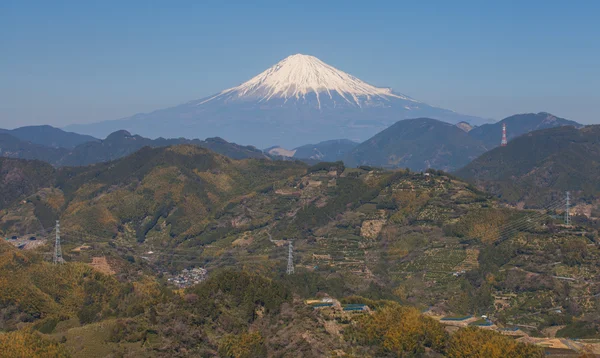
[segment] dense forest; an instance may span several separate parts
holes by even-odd
[[[456,175],[472,182],[489,192],[495,194],[504,201],[513,204],[521,202],[530,207],[545,207],[557,196],[564,196],[565,191],[571,191],[577,202],[597,206],[596,199],[600,190],[597,179],[600,174],[600,167],[598,163],[600,156],[600,146],[598,141],[600,126],[593,125],[580,128],[569,126],[541,130],[526,134],[511,141],[508,146],[497,148],[486,153],[455,173]]]

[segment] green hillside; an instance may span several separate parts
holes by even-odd
[[[54,185],[55,171],[50,165],[40,161],[28,161],[16,159],[0,157],[0,176],[2,180],[0,183],[0,208],[3,208],[17,200],[33,194],[42,188]]]
[[[419,171],[431,168],[449,171],[462,167],[470,161],[485,152],[485,147],[477,140],[470,137],[468,133],[454,125],[428,118],[420,118],[399,121],[356,147],[343,159],[348,166],[369,165],[390,168],[408,168]]]
[[[531,113],[519,114],[508,117],[496,123],[490,124],[485,124],[475,128],[469,132],[469,136],[477,140],[481,141],[488,150],[495,148],[501,145],[502,125],[507,125],[507,138],[509,141],[520,136],[534,131],[564,126],[572,126],[579,129],[582,125],[577,122],[558,117],[546,112],[539,113]]]
[[[597,179],[600,175],[600,126],[588,126],[581,129],[570,127],[562,127],[536,131],[512,140],[508,146],[495,149],[485,154],[455,173],[461,177],[471,181],[511,203],[524,202],[529,205],[543,205],[558,196],[563,196],[565,191],[571,191],[576,199],[594,201],[600,192],[600,185]]]
[[[39,126],[35,127],[24,127],[9,131],[0,129],[0,156],[13,158],[41,160],[58,167],[67,166],[82,166],[115,160],[131,154],[145,147],[166,147],[176,145],[193,145],[207,149],[234,159],[243,159],[248,158],[265,159],[269,158],[260,150],[251,146],[243,146],[228,142],[220,138],[207,138],[206,140],[179,138],[167,139],[163,138],[151,139],[131,134],[124,130],[118,131],[111,134],[104,140],[98,140],[94,138],[66,132],[49,126]]]
[[[542,357],[542,349],[516,342],[497,333],[463,329],[450,336],[438,322],[421,314],[417,309],[388,301],[351,297],[344,301],[367,303],[375,310],[375,314],[349,313],[329,308],[319,311],[299,300],[292,281],[287,277],[270,278],[246,272],[226,271],[216,272],[204,282],[184,290],[173,290],[151,276],[143,275],[124,283],[80,263],[53,265],[44,262],[35,254],[19,252],[0,241],[0,302],[4,310],[0,322],[0,357],[105,357],[109,356],[182,357],[212,356],[229,357],[279,357],[290,356],[317,357],[336,355],[371,357],[433,354],[453,356],[476,348],[486,339],[486,356],[500,358],[507,352],[524,357]]]
[[[428,332],[438,332],[440,317],[487,315],[498,328],[524,324],[523,333],[536,337],[558,326],[567,338],[593,337],[600,321],[596,296],[600,290],[592,278],[600,274],[596,263],[600,257],[597,242],[599,223],[593,219],[574,218],[574,226],[565,227],[547,211],[509,209],[487,194],[451,175],[433,170],[423,174],[402,170],[387,171],[369,167],[349,168],[338,162],[307,166],[299,162],[248,159],[233,160],[195,146],[147,148],[117,161],[85,167],[62,168],[52,172],[47,185],[25,193],[20,201],[7,204],[2,211],[3,234],[17,233],[26,238],[35,234],[40,245],[26,250],[10,249],[4,276],[0,280],[11,288],[3,298],[12,308],[5,330],[36,326],[50,343],[60,341],[74,355],[88,354],[87,346],[114,352],[165,356],[177,351],[179,355],[280,356],[301,351],[306,356],[331,355],[336,350],[357,356],[400,355],[404,352],[451,354],[452,340],[463,336],[440,334],[434,341]],[[339,299],[342,305],[366,303],[376,311],[373,315],[340,315],[340,311],[320,311],[307,306],[302,299],[328,296]],[[52,223],[59,218],[65,267],[50,265],[53,238]],[[208,281],[179,289],[177,277],[190,277],[188,269],[207,269]],[[514,341],[494,333],[484,338],[477,329],[464,331],[468,342],[499,339],[500,346]],[[293,246],[294,275],[285,275],[290,242]],[[395,324],[406,319],[416,325],[412,336]],[[67,293],[63,299],[53,291],[58,281]],[[43,323],[55,311],[61,315],[57,322]],[[381,326],[394,333],[389,337],[377,333]],[[434,319],[420,318],[419,310]],[[415,337],[416,342],[394,337]],[[60,274],[62,283],[51,276]],[[536,350],[522,356],[536,356]]]

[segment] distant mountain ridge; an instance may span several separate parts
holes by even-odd
[[[567,126],[551,128],[532,132],[510,141],[506,147],[499,147],[486,153],[456,172],[456,175],[471,181],[511,203],[523,202],[528,205],[537,205],[545,203],[554,196],[564,197],[564,191],[571,191],[577,196],[600,197],[600,132],[600,124],[578,128]]]
[[[327,140],[316,144],[306,144],[290,150],[279,147],[271,147],[263,151],[251,146],[243,146],[228,142],[220,138],[209,138],[205,140],[178,138],[167,139],[163,138],[151,139],[132,134],[125,130],[116,131],[103,140],[94,139],[72,148],[57,148],[22,140],[8,133],[31,132],[31,128],[17,129],[7,133],[0,133],[0,155],[7,157],[42,160],[57,166],[79,166],[114,160],[135,152],[145,146],[158,147],[182,144],[191,144],[207,148],[234,159],[255,158],[267,158],[287,160],[291,158],[313,164],[320,161],[335,161],[344,160],[349,166],[364,165],[379,166],[389,168],[405,167],[419,171],[431,168],[452,171],[460,168],[486,151],[499,145],[502,133],[502,125],[507,124],[508,140],[536,129],[563,126],[582,127],[579,123],[541,112],[511,116],[493,125],[488,124],[476,127],[464,122],[455,125],[429,118],[419,118],[400,121],[364,142],[359,143],[346,139]],[[72,137],[72,140],[81,140],[88,137],[63,132],[59,129],[48,126],[35,127],[35,136],[40,143],[45,138]],[[48,131],[48,135],[44,136],[44,131]]]
[[[407,168],[420,171],[432,168],[450,171],[462,167],[470,161],[485,152],[485,147],[477,140],[470,137],[468,133],[454,125],[430,118],[419,118],[399,121],[390,127],[357,146],[343,159],[348,166],[368,165],[392,168]]]
[[[0,129],[0,133],[5,133],[21,140],[48,147],[57,148],[67,148],[71,149],[83,143],[98,141],[99,139],[88,135],[84,135],[76,133],[63,131],[64,130],[47,125],[42,125],[38,126],[26,126],[10,130]]]
[[[316,143],[336,138],[347,138],[359,141],[365,140],[401,119],[424,117],[434,118],[453,123],[464,121],[478,125],[492,122],[473,116],[464,115],[432,106],[387,88],[373,86],[312,56],[297,54],[288,57],[244,83],[211,96],[172,107],[121,119],[90,124],[68,126],[67,129],[102,137],[121,128],[152,139],[160,136],[175,137],[185,136],[190,137],[218,136],[237,143],[251,144],[264,149],[280,142],[291,148],[310,143]]]
[[[40,160],[48,163],[52,163],[62,156],[66,156],[71,150],[64,148],[54,148],[41,145],[22,140],[7,133],[0,133],[0,156],[4,157],[36,160]]]
[[[502,136],[502,126],[507,125],[507,138],[509,141],[524,134],[534,131],[542,129],[564,126],[572,126],[576,128],[580,128],[584,126],[574,121],[558,117],[546,112],[539,113],[533,113],[519,114],[508,117],[496,123],[490,124],[486,124],[476,127],[469,131],[469,135],[474,138],[481,141],[485,145],[488,150],[492,149],[500,145]]]
[[[399,121],[361,144],[346,140],[335,140],[301,146],[291,150],[273,146],[265,151],[276,156],[297,158],[302,160],[333,161],[343,160],[349,166],[365,165],[389,168],[407,168],[420,171],[431,168],[451,171],[459,169],[488,150],[500,145],[503,124],[507,124],[509,140],[538,129],[565,126],[583,127],[579,123],[554,116],[546,112],[512,115],[495,124],[486,124],[475,128],[465,121],[454,125],[430,118],[418,118]]]
[[[220,138],[209,138],[205,140],[178,138],[171,139],[159,138],[154,140],[131,134],[123,129],[111,134],[104,140],[95,139],[91,141],[80,144],[73,148],[51,147],[22,140],[8,133],[0,133],[0,156],[4,157],[26,159],[34,159],[43,161],[56,166],[81,166],[118,159],[128,155],[144,147],[163,147],[181,144],[189,144],[209,149],[217,153],[228,156],[233,159],[258,158],[268,158],[265,154],[257,148],[230,143]],[[43,128],[49,131],[51,136],[62,130],[47,126]]]
[[[109,135],[105,140],[86,143],[77,147],[67,156],[61,159],[60,165],[73,166],[85,165],[113,160],[126,156],[144,147],[163,147],[175,145],[186,144],[194,145],[212,150],[217,153],[228,156],[233,159],[258,158],[266,158],[262,151],[250,146],[242,146],[228,142],[220,138],[209,138],[205,140],[179,138],[167,139],[163,138],[153,139],[145,138],[138,135],[134,135],[124,130],[120,130]]]

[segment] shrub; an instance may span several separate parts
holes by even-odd
[[[252,358],[267,357],[267,351],[264,339],[259,332],[249,332],[247,333],[243,333],[239,335],[229,335],[224,337],[219,344],[219,355],[223,357],[240,358]]]
[[[16,331],[14,332],[0,334],[0,357],[26,357],[31,358],[54,357],[58,358],[63,357],[69,357],[68,351],[62,345],[45,339],[40,335],[34,332],[28,331]]]
[[[517,342],[512,338],[503,336],[498,333],[473,327],[458,330],[451,338],[446,353],[448,358],[479,357],[493,358],[516,357],[530,357],[532,358],[544,356],[543,349],[533,345],[528,345]]]
[[[424,316],[415,308],[402,306],[394,303],[390,304],[378,310],[374,314],[360,318],[356,326],[349,327],[345,334],[347,338],[360,344],[376,346],[383,352],[393,353],[398,356],[423,354],[426,348],[430,348],[443,354],[448,339],[448,335],[441,324],[430,318]]]

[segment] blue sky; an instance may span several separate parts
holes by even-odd
[[[0,4],[0,128],[34,124],[64,125],[114,119],[175,105],[207,96],[245,81],[288,55],[298,53],[311,54],[336,67],[375,85],[388,86],[422,101],[462,113],[497,119],[516,113],[545,111],[584,123],[600,123],[597,106],[600,101],[600,1],[409,1],[352,2],[348,1],[304,1],[295,3],[256,1],[52,1],[3,0]]]

